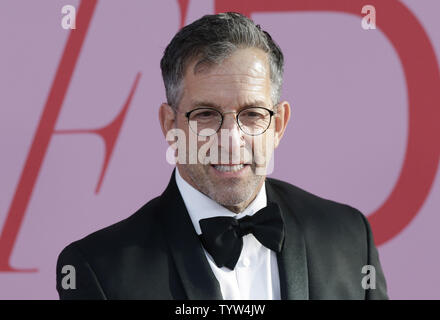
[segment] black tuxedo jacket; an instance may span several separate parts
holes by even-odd
[[[128,218],[68,245],[59,255],[57,265],[57,289],[61,299],[222,299],[220,287],[211,269],[176,184],[174,171],[172,177],[164,193],[149,202]],[[267,199],[279,203],[285,224],[286,235],[282,252],[277,255],[282,299],[387,299],[386,284],[368,221],[359,211],[349,206],[323,199],[282,181],[266,178]],[[375,267],[376,288],[364,290],[361,282],[366,275],[361,271],[364,265],[371,265]],[[63,265],[72,265],[75,269],[76,289],[64,289],[62,281],[69,273],[62,274]]]

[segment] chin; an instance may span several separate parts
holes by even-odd
[[[224,206],[233,206],[238,205],[246,201],[252,196],[253,192],[253,190],[245,190],[244,192],[243,188],[229,188],[223,192],[216,189],[210,196],[211,199]]]

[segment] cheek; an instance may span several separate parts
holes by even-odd
[[[254,162],[258,164],[265,164],[267,159],[268,161],[273,154],[274,148],[274,141],[273,130],[272,132],[268,132],[260,136],[256,137],[248,144],[252,146],[252,153],[254,158]]]
[[[251,145],[252,146],[252,150],[254,154],[262,154],[266,149],[266,142],[264,138],[264,135],[260,135],[262,136],[253,137],[253,139],[247,144],[249,149]]]

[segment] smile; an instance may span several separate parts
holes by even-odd
[[[221,172],[235,172],[239,171],[244,168],[244,164],[239,164],[237,165],[213,165],[213,167],[217,170]]]

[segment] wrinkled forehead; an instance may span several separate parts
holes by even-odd
[[[270,92],[270,71],[268,59],[268,55],[262,50],[254,48],[249,48],[245,49],[238,49],[222,61],[218,63],[202,64],[198,64],[198,61],[192,61],[188,66],[186,70],[183,83],[184,87],[183,99],[188,103],[194,100],[213,100],[212,102],[220,105],[241,104],[256,100],[269,102],[271,97]]]
[[[230,53],[209,59],[209,57],[199,56],[193,59],[186,71],[194,74],[207,73],[214,71],[221,73],[228,73],[231,69],[236,70],[255,72],[264,72],[269,71],[269,57],[267,53],[257,48],[238,48]]]

